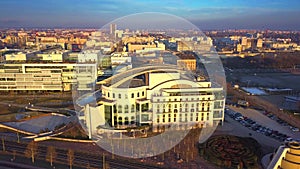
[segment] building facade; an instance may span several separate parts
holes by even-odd
[[[86,64],[64,63],[26,63],[22,64],[4,64],[0,66],[0,91],[68,91],[72,90],[72,85],[77,84],[81,90],[90,90],[93,88],[89,87],[89,83],[93,83],[97,76],[96,64]]]
[[[168,127],[174,127],[177,129],[185,129],[193,127],[202,127],[215,126],[224,121],[224,111],[225,99],[222,95],[223,89],[211,87],[211,82],[203,81],[199,81],[187,78],[180,70],[166,68],[166,66],[148,66],[150,67],[136,68],[123,72],[104,80],[101,88],[102,96],[97,102],[97,106],[85,105],[85,117],[81,117],[85,123],[91,135],[96,132],[99,128],[107,126],[117,129],[125,129],[129,127],[150,126],[154,132],[161,131]]]
[[[268,169],[299,169],[300,167],[300,162],[299,164],[300,158],[300,143],[298,142],[293,142],[295,141],[287,143],[284,145],[280,146],[275,154],[274,154],[272,159],[270,163],[267,168]]]

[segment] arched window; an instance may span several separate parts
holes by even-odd
[[[122,117],[119,117],[118,120],[118,124],[121,125],[123,124],[122,119]]]
[[[125,117],[125,125],[128,125],[129,123],[128,117]]]

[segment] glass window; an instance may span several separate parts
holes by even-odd
[[[122,113],[122,105],[118,105],[118,113]]]

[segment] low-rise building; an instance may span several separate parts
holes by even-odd
[[[184,53],[179,53],[177,54],[178,58],[177,61],[177,65],[180,69],[182,68],[186,68],[188,70],[195,71],[196,69],[196,54],[192,52],[182,52]]]
[[[37,54],[37,58],[38,58],[43,61],[61,62],[63,62],[66,58],[68,56],[68,52],[70,51],[56,50],[52,50],[54,51],[50,51],[43,53],[41,53]]]
[[[17,63],[15,64],[4,64],[0,66],[0,90],[3,91],[68,91],[72,90],[72,85],[77,84],[79,85],[78,90],[90,90],[93,88],[89,87],[89,83],[94,83],[97,77],[96,64],[86,64],[64,63]]]

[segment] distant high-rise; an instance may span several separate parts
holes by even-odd
[[[110,24],[110,34],[115,35],[115,32],[117,28],[117,25],[115,24]]]

